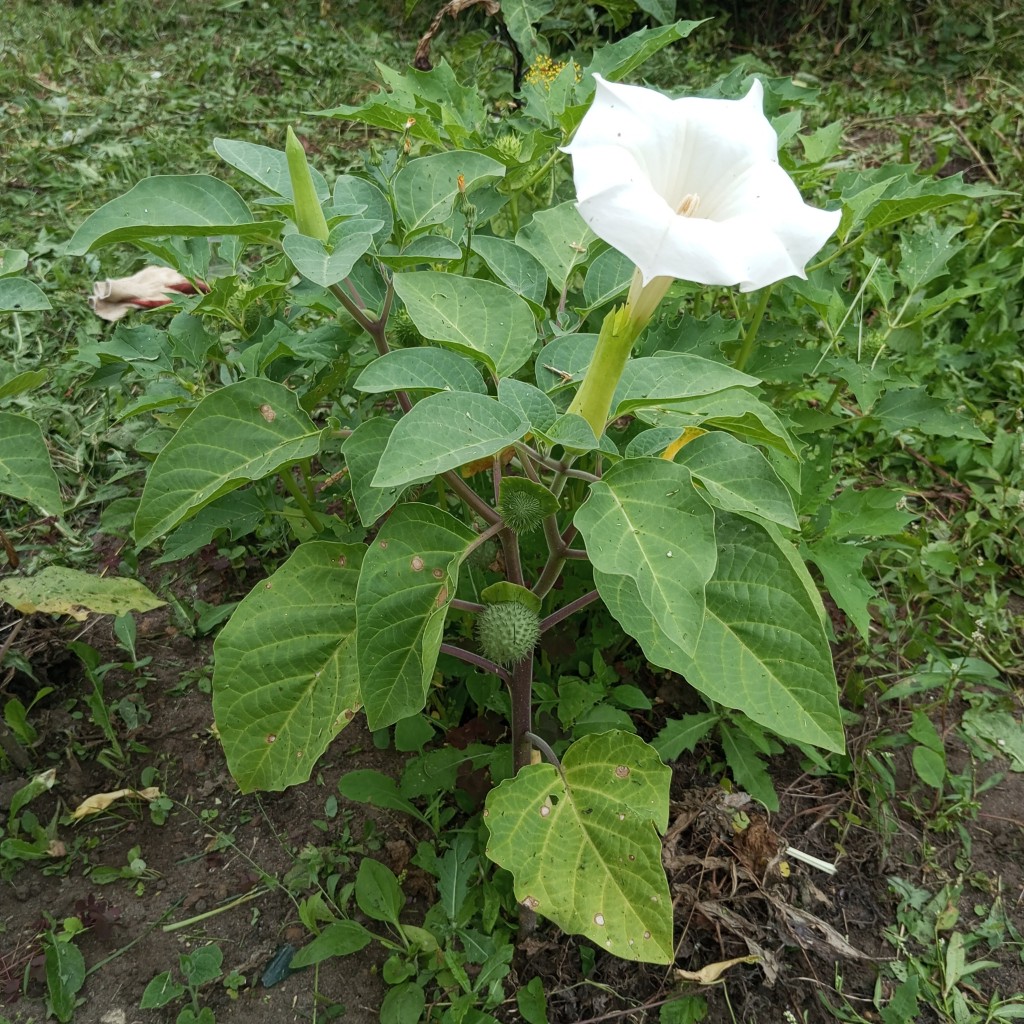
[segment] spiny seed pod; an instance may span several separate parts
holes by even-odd
[[[522,151],[523,138],[514,132],[509,132],[498,136],[494,143],[494,147],[500,159],[507,164],[516,163]]]
[[[514,491],[498,507],[498,511],[509,528],[518,535],[523,535],[533,531],[542,523],[544,516],[537,496],[528,492]]]
[[[392,313],[388,320],[387,327],[389,341],[396,347],[414,346],[420,343],[422,337],[406,311],[402,309]]]
[[[497,510],[509,528],[518,535],[527,534],[541,525],[545,517],[557,511],[558,503],[552,492],[542,485],[526,478],[508,476],[503,478],[500,487]]]
[[[477,638],[484,656],[500,665],[511,665],[519,662],[531,654],[540,636],[539,617],[536,612],[517,601],[490,604],[477,618],[476,627]]]

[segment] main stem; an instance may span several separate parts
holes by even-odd
[[[531,755],[532,745],[528,735],[531,731],[532,723],[532,701],[533,657],[528,655],[512,667],[509,683],[511,702],[511,717],[513,760],[513,772],[517,772],[523,767],[531,763]]]

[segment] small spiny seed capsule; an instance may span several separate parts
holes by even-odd
[[[484,656],[500,665],[516,664],[531,654],[540,636],[539,617],[534,611],[518,601],[491,604],[477,617],[476,628],[477,638]]]

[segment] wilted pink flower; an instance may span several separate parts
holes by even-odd
[[[119,320],[132,310],[155,308],[170,304],[173,300],[166,295],[171,291],[187,294],[209,291],[209,287],[201,281],[192,282],[171,268],[156,266],[148,266],[127,278],[109,279],[95,283],[89,302],[96,314],[105,320],[112,321]]]

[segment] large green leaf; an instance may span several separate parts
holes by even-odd
[[[883,427],[892,433],[910,430],[930,435],[988,442],[988,438],[967,415],[949,409],[947,402],[929,395],[924,387],[887,391],[875,405],[867,416],[879,420]]]
[[[298,460],[314,455],[319,450],[319,431],[299,405],[296,395],[283,385],[261,378],[254,378],[233,384],[205,397],[162,450],[150,470],[136,516],[134,533],[141,549],[220,496],[252,480],[258,480]]]
[[[641,600],[636,584],[627,576],[595,572],[595,582],[608,609],[630,635],[636,637],[650,662],[683,675],[689,683],[718,703],[743,711],[751,719],[790,739],[840,751],[844,748],[836,682],[819,601],[811,591],[809,578],[768,529],[736,515],[721,512],[716,515],[718,566],[706,589],[707,609],[703,629],[693,657],[687,655],[656,623]]]
[[[38,311],[52,309],[51,305],[45,294],[36,284],[23,278],[15,277],[2,277],[0,281],[0,313]]]
[[[674,426],[680,433],[688,426],[702,426],[709,430],[724,430],[752,443],[765,445],[793,458],[797,458],[797,449],[787,429],[776,412],[744,387],[730,387],[725,390],[675,402],[658,402],[656,408],[642,408],[638,414],[641,419],[655,426]]]
[[[584,70],[584,83],[593,88],[593,74],[598,73],[611,81],[621,81],[655,53],[676,41],[687,37],[703,21],[678,21],[670,25],[640,30],[614,43],[595,49],[590,63]]]
[[[456,593],[459,563],[476,534],[452,516],[432,506],[412,503],[399,506],[392,514],[368,550],[356,594],[357,632],[356,646],[362,700],[370,729],[379,729],[422,710],[440,646],[447,607]]]
[[[101,577],[76,569],[52,565],[31,576],[12,576],[0,581],[0,601],[4,601],[25,614],[44,612],[52,614],[66,614],[79,621],[84,621],[90,613],[122,615],[131,611],[146,612],[165,605],[143,583],[129,578],[108,576]]]
[[[573,333],[557,336],[545,345],[536,358],[534,366],[535,379],[538,386],[549,393],[565,389],[582,380],[594,356],[598,335],[586,333]]]
[[[760,383],[758,378],[747,375],[728,366],[696,355],[685,353],[632,359],[627,364],[613,399],[614,417],[624,415],[636,409],[652,406],[669,406],[676,402],[724,391],[730,388],[750,388]]]
[[[540,210],[517,233],[516,244],[531,253],[545,269],[549,279],[559,293],[563,291],[574,266],[586,260],[589,247],[597,238],[586,224],[576,209],[575,201],[568,201],[554,207]]]
[[[561,775],[551,764],[528,765],[490,792],[485,817],[490,834],[486,852],[489,858],[513,874],[516,900],[555,922],[566,932],[583,935],[620,958],[652,963],[671,963],[674,957],[672,903],[661,859],[661,843],[657,833],[667,830],[670,770],[661,763],[656,751],[634,735],[615,731],[585,736],[570,747],[563,758]]]
[[[143,180],[123,195],[110,201],[88,217],[75,233],[67,247],[67,255],[82,255],[94,249],[117,242],[164,236],[210,236],[219,235],[264,236],[275,234],[282,227],[279,222],[255,222],[247,205],[233,188],[210,175],[158,175]]]
[[[799,527],[791,495],[768,461],[758,449],[723,432],[705,433],[685,444],[676,456],[675,461],[685,466],[705,486],[711,504],[729,511],[748,512],[791,529]]]
[[[361,373],[353,385],[357,390],[373,394],[384,393],[397,390],[456,391],[486,394],[486,385],[475,364],[452,351],[424,346],[419,348],[396,349],[374,360]]]
[[[369,231],[352,231],[349,224],[343,223],[333,230],[326,245],[319,239],[296,233],[288,235],[283,240],[284,251],[300,274],[321,287],[327,288],[344,280],[350,273],[354,265],[373,245],[373,234]]]
[[[714,511],[697,492],[687,468],[661,459],[642,458],[623,461],[610,469],[601,480],[591,485],[591,495],[576,513],[574,521],[583,536],[592,564],[599,573],[628,577],[650,617],[675,645],[691,653],[697,648],[705,617],[705,587],[716,570]]]
[[[259,583],[238,606],[217,638],[214,649],[213,710],[231,773],[243,792],[282,789],[308,779],[315,763],[337,733],[352,719],[360,704],[354,640],[356,588],[365,547],[324,541],[313,541],[300,545],[274,575]]]
[[[539,306],[543,304],[547,289],[547,277],[544,269],[534,256],[508,239],[477,234],[473,237],[472,248],[484,261],[497,278],[517,294]]]
[[[229,164],[276,195],[293,200],[293,191],[285,152],[268,147],[244,141],[215,138],[212,144],[218,155]],[[310,166],[309,170],[318,199],[323,203],[330,195],[328,184],[321,173]]]
[[[415,232],[429,225],[444,223],[452,215],[455,201],[459,193],[460,176],[467,195],[482,184],[499,179],[505,175],[504,165],[482,153],[451,151],[410,160],[395,177],[393,186],[397,213],[407,232]]]
[[[501,13],[509,34],[521,53],[525,62],[529,64],[539,55],[546,52],[547,48],[534,26],[554,8],[554,0],[502,0]]]
[[[529,359],[538,338],[534,317],[527,302],[504,287],[495,283],[432,271],[420,271],[394,275],[395,289],[417,329],[424,336],[484,362],[496,377],[510,376]]]
[[[628,289],[634,272],[634,264],[626,256],[614,249],[609,248],[599,255],[588,268],[584,284],[584,300],[588,309],[594,309],[618,297]]]
[[[521,438],[530,430],[530,423],[518,411],[505,406],[489,396],[464,392],[438,392],[417,403],[394,427],[372,483],[376,488],[401,487],[417,480],[426,479],[476,460],[492,455]]]
[[[26,501],[46,514],[61,514],[62,506],[58,480],[52,466],[41,428],[33,419],[13,413],[0,412],[0,494]]]
[[[352,496],[362,525],[369,528],[399,500],[401,488],[374,488],[371,483],[396,422],[383,416],[374,416],[360,424],[343,443],[342,450],[348,468]]]
[[[353,175],[342,175],[335,180],[333,196],[334,207],[348,208],[362,204],[365,208],[363,215],[367,220],[380,220],[383,226],[373,234],[380,241],[385,241],[390,238],[394,225],[393,212],[389,201],[382,191],[370,181]]]

